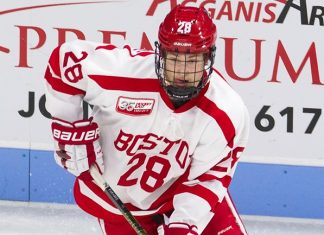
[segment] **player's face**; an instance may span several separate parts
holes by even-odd
[[[165,79],[166,85],[169,85],[179,87],[197,87],[199,83],[203,76],[205,62],[203,53],[194,54],[182,53],[166,52],[165,63]]]

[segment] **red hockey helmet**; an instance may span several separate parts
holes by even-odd
[[[189,52],[189,53],[208,52],[214,46],[216,38],[216,27],[212,20],[204,8],[188,7],[178,5],[166,16],[164,20],[160,25],[158,35],[159,41],[162,48],[168,51]]]
[[[189,7],[178,5],[168,14],[160,25],[158,34],[159,42],[155,42],[155,69],[161,85],[173,102],[175,106],[180,106],[197,95],[208,82],[211,74],[213,70],[212,67],[215,55],[216,27],[205,8]],[[175,54],[175,59],[167,56],[171,53]],[[196,59],[190,59],[193,55]],[[190,66],[194,61],[195,65]]]

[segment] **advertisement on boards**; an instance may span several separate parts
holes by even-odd
[[[292,164],[299,165],[324,166],[323,144],[324,118],[322,112],[324,108],[324,60],[324,3],[320,0],[185,0],[154,0],[150,1],[130,0],[111,1],[36,0],[32,1],[6,1],[0,8],[1,28],[0,42],[1,94],[0,148],[14,148],[48,150],[52,150],[52,138],[50,128],[50,115],[45,107],[44,84],[43,77],[50,53],[57,46],[67,41],[81,39],[106,43],[112,43],[118,46],[129,44],[136,48],[154,49],[158,27],[167,12],[178,4],[190,6],[203,6],[210,14],[217,26],[218,34],[215,66],[242,97],[248,107],[251,117],[251,131],[249,144],[244,154],[244,161],[251,162]],[[84,103],[85,117],[91,113],[91,108]]]

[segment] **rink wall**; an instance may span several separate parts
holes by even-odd
[[[2,2],[0,12],[0,73],[0,200],[8,200],[73,203],[72,189],[73,177],[54,164],[51,150],[53,146],[50,125],[50,115],[45,107],[44,84],[43,76],[50,53],[56,47],[67,41],[78,39],[94,41],[105,44],[112,43],[118,46],[129,44],[135,48],[154,49],[154,42],[157,38],[157,29],[164,16],[171,8],[180,3],[189,6],[204,6],[217,26],[217,31],[215,67],[223,74],[229,84],[242,96],[251,116],[251,128],[249,142],[231,185],[231,190],[239,211],[244,214],[312,218],[324,218],[324,157],[323,138],[324,114],[324,42],[323,38],[324,20],[324,0],[250,0],[105,0],[101,1],[91,0],[40,0],[26,1],[12,0]],[[85,115],[89,115],[91,111],[89,107],[84,105]]]
[[[293,165],[268,164],[241,162],[238,167],[234,179],[230,188],[232,196],[238,210],[241,214],[248,215],[278,216],[304,218],[324,219],[324,167],[291,166]],[[45,151],[21,149],[0,148],[0,153],[0,200],[30,201],[37,202],[74,203],[73,196],[73,187],[74,177],[56,165],[52,156],[54,154],[50,151]]]

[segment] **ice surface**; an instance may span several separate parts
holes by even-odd
[[[0,235],[102,235],[101,231],[96,219],[92,218],[74,205],[57,204],[37,203],[16,202],[8,201],[0,201]],[[324,220],[313,220],[284,218],[264,217],[250,216],[242,216],[245,224],[250,235],[324,235]]]
[[[96,235],[101,235],[101,231],[96,220],[85,213],[74,205],[69,205],[38,203],[31,203],[0,201],[0,235]]]

